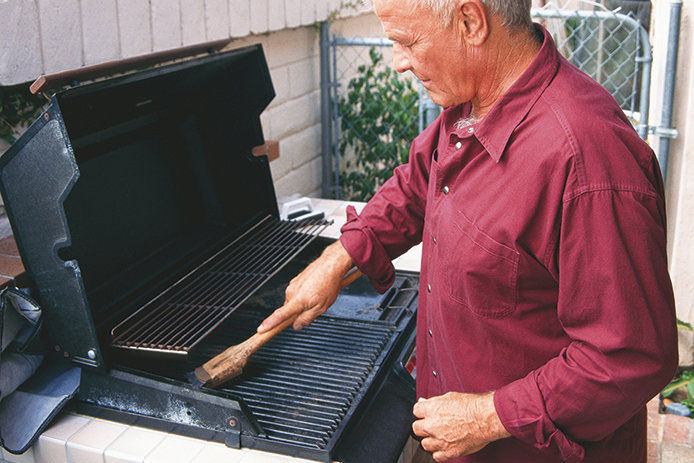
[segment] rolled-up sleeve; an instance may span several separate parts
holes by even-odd
[[[429,172],[438,134],[439,123],[435,122],[418,136],[412,144],[408,163],[396,168],[392,177],[382,186],[358,215],[352,206],[347,211],[347,221],[342,228],[340,240],[355,264],[370,280],[377,291],[383,293],[391,286],[394,280],[395,271],[391,261],[421,241],[424,223]]]
[[[677,352],[674,301],[671,283],[668,275],[665,236],[664,204],[660,196],[648,191],[621,190],[613,187],[596,187],[565,198],[561,218],[561,230],[556,256],[559,279],[558,316],[564,329],[572,341],[559,355],[526,376],[499,389],[495,395],[495,406],[503,424],[513,436],[540,449],[553,448],[561,454],[563,461],[580,461],[583,455],[582,441],[597,441],[607,437],[634,415],[673,377],[677,364]]]

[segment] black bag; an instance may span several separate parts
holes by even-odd
[[[79,385],[80,369],[65,362],[48,361],[42,364],[44,358],[45,346],[41,338],[41,309],[27,294],[15,288],[4,288],[0,293],[0,445],[11,453],[19,454],[24,452],[31,446],[57,413],[75,393]]]

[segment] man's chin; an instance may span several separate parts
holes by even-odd
[[[449,95],[442,95],[434,91],[427,89],[430,99],[436,104],[441,107],[445,108],[459,104],[460,103]]]

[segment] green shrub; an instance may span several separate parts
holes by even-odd
[[[349,81],[346,93],[339,98],[338,105],[341,133],[339,144],[340,153],[344,160],[346,169],[340,175],[343,199],[367,201],[384,182],[392,176],[394,168],[407,161],[410,144],[418,133],[418,106],[419,96],[414,80],[400,77],[395,71],[382,63],[384,56],[373,47],[369,51],[370,63],[358,66],[358,75]]]
[[[18,137],[48,104],[48,100],[41,95],[33,95],[29,90],[29,84],[23,84],[18,86],[8,87],[0,87],[0,138],[11,144],[15,142]]]

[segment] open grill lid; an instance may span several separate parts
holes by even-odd
[[[239,235],[246,224],[266,215],[279,216],[267,158],[252,156],[251,148],[264,143],[259,116],[275,95],[262,49],[259,45],[153,69],[56,93],[48,109],[0,159],[0,188],[22,259],[37,288],[54,344],[73,360],[90,365],[104,364],[100,346],[101,326],[112,323],[125,303],[166,284],[167,272],[190,261],[191,257],[231,236]]]

